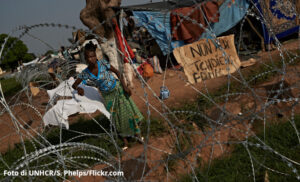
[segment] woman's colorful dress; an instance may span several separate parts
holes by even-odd
[[[134,134],[140,133],[140,128],[139,130],[138,123],[144,118],[143,116],[131,98],[126,96],[124,92],[123,88],[120,82],[111,74],[110,69],[110,64],[106,60],[97,61],[98,67],[98,73],[97,77],[87,68],[80,73],[77,77],[83,80],[88,80],[92,82],[96,85],[100,91],[105,101],[106,108],[112,115],[112,120],[115,124],[117,130],[122,137],[134,136]]]

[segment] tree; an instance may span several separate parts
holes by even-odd
[[[48,50],[44,55],[45,56],[47,56],[55,53],[54,52],[53,50]]]
[[[15,69],[18,65],[18,61],[27,62],[28,62],[34,59],[36,55],[28,53],[28,49],[26,45],[20,40],[14,37],[9,37],[9,38],[5,46],[2,56],[4,56],[0,64],[2,66],[6,69]],[[8,35],[6,34],[0,34],[0,44],[2,48],[3,42],[4,44],[5,39]]]

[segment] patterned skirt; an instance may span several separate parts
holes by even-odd
[[[118,80],[115,87],[112,91],[108,92],[101,92],[103,97],[105,101],[106,108],[112,115],[112,121],[115,124],[118,134],[123,137],[128,137],[133,136],[136,134],[140,133],[140,130],[138,125],[140,121],[141,121],[145,118],[143,116],[133,101],[130,97],[126,97],[122,87],[119,81]]]

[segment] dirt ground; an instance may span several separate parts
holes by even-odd
[[[144,180],[159,181],[165,181],[178,178],[180,174],[190,173],[198,158],[201,157],[203,163],[207,163],[213,159],[230,153],[230,146],[223,144],[229,141],[239,141],[244,140],[246,136],[252,136],[255,131],[254,125],[247,120],[239,121],[252,113],[256,113],[262,116],[266,114],[268,118],[276,117],[277,111],[286,116],[290,116],[291,107],[291,103],[278,103],[262,112],[262,106],[266,103],[266,98],[270,97],[267,92],[275,88],[278,83],[282,78],[282,76],[277,76],[270,81],[257,85],[254,89],[256,97],[247,96],[242,95],[234,98],[225,104],[218,105],[224,107],[232,118],[226,118],[231,121],[224,126],[220,126],[213,130],[209,130],[204,133],[195,126],[195,134],[190,135],[192,139],[194,147],[186,158],[177,160],[176,165],[172,171],[166,172],[166,156],[174,152],[175,138],[172,133],[159,137],[150,137],[149,141],[147,145],[137,145],[130,148],[124,153],[121,159],[126,178],[130,180],[140,180],[145,165],[145,171],[148,175],[144,177]],[[170,98],[162,102],[167,106],[172,107],[180,106],[183,102],[195,101],[195,98],[198,94],[197,90],[205,93],[205,90],[211,91],[228,82],[226,77],[209,80],[204,83],[191,86],[186,84],[184,80],[179,78],[185,78],[184,73],[180,71],[167,70],[165,84],[170,91]],[[286,98],[296,97],[300,94],[300,90],[296,88],[300,80],[300,78],[297,74],[300,70],[300,65],[292,67],[288,67],[286,71],[285,80],[292,89],[285,94]],[[147,112],[146,102],[140,99],[144,97],[144,91],[138,83],[136,83],[133,99],[145,116]],[[153,92],[146,88],[149,103],[157,110],[151,109],[151,115],[158,117],[163,110],[160,102],[153,96]],[[157,96],[159,91],[164,75],[157,75],[157,74],[147,82]],[[216,106],[207,111],[209,117],[215,121],[219,119],[222,111]],[[260,64],[266,60],[270,60],[270,56],[277,54],[276,51],[258,53],[259,58],[257,64]],[[299,49],[299,41],[294,41],[284,45],[284,49],[291,50]],[[82,182],[89,181],[101,181],[105,178],[97,177],[84,177],[76,179]],[[104,164],[91,168],[99,170],[105,168]],[[295,109],[296,114],[300,112],[298,105]],[[250,67],[242,70],[242,73],[246,69],[253,69]],[[126,169],[132,169],[129,173]],[[156,81],[161,80],[161,84]],[[242,112],[243,116],[239,116]],[[147,153],[146,157],[143,155]]]
[[[224,127],[220,127],[215,131],[208,131],[204,133],[195,126],[196,134],[190,135],[195,147],[185,159],[178,162],[173,172],[165,172],[166,162],[163,160],[165,156],[174,152],[174,135],[171,133],[158,137],[150,137],[148,144],[144,146],[140,144],[135,145],[122,154],[122,164],[126,170],[124,175],[132,180],[139,180],[145,165],[145,172],[150,174],[144,180],[165,181],[168,179],[175,179],[180,174],[190,172],[198,157],[202,158],[204,163],[231,151],[229,146],[220,143],[235,140],[244,140],[246,131],[252,131],[252,125],[247,121],[242,124],[239,120],[239,115],[246,109],[259,113],[261,109],[261,106],[268,96],[266,91],[266,87],[277,83],[280,77],[275,77],[273,80],[257,86],[254,90],[258,97],[256,98],[244,96],[239,96],[230,101],[224,106],[231,117],[231,122]],[[145,88],[151,109],[151,116],[156,117],[160,117],[163,112],[162,103],[168,107],[178,107],[184,102],[195,101],[199,91],[206,93],[218,88],[227,82],[227,77],[222,77],[206,81],[200,84],[193,85],[189,85],[183,80],[186,79],[183,71],[168,70],[163,74],[155,74],[147,83],[152,90]],[[0,152],[4,152],[13,147],[14,144],[26,139],[36,136],[36,132],[41,132],[42,128],[41,117],[44,113],[45,105],[49,98],[44,90],[38,96],[33,97],[34,109],[25,104],[15,106],[10,108],[14,116],[6,112],[0,116]],[[147,116],[147,106],[144,100],[144,90],[136,79],[132,98],[145,116]],[[296,74],[300,67],[296,66],[294,67],[288,67],[285,80],[291,85],[295,85],[299,83],[300,77]],[[160,87],[163,85],[163,79],[166,75],[165,84],[170,91],[170,98],[161,102],[152,94],[154,93],[159,96]],[[271,109],[265,112],[272,116],[276,110],[282,110],[283,115],[288,115],[290,111],[286,108],[290,106],[284,103],[276,105],[277,109]],[[278,53],[278,50],[256,54],[259,58],[257,64],[261,64],[271,56]],[[283,45],[283,48],[289,50],[299,50],[300,40],[295,40]],[[206,112],[212,119],[217,120],[222,112],[215,107]],[[79,181],[98,181],[104,179],[96,177],[82,177]],[[30,123],[29,129],[24,129],[14,121],[13,117],[15,117],[21,122],[23,127]],[[298,97],[300,91],[294,88],[290,94],[294,97]],[[70,124],[76,122],[77,116],[69,118]],[[93,166],[93,169],[103,169],[103,165]],[[21,102],[28,103],[24,95]],[[147,155],[146,164],[140,161],[145,161],[145,151]],[[249,67],[242,70],[243,71],[252,68]],[[252,135],[251,132],[247,135]]]
[[[220,106],[225,108],[232,118],[225,118],[231,122],[229,122],[221,126],[216,126],[216,128],[209,128],[204,132],[200,130],[195,126],[194,134],[188,135],[192,138],[193,147],[188,155],[184,158],[177,160],[176,164],[171,171],[167,172],[166,169],[166,156],[170,154],[174,154],[174,150],[175,144],[174,135],[170,134],[159,137],[150,137],[149,142],[145,146],[138,144],[130,148],[122,154],[122,159],[121,159],[126,179],[135,180],[140,180],[144,166],[145,164],[145,173],[148,173],[143,180],[160,181],[175,180],[182,174],[191,173],[192,169],[196,167],[196,162],[200,156],[202,163],[209,163],[210,161],[223,155],[230,154],[231,149],[230,145],[227,145],[228,142],[243,141],[247,137],[254,135],[255,131],[255,125],[262,125],[262,121],[259,123],[252,123],[248,120],[242,120],[252,113],[257,113],[257,115],[263,117],[264,113],[269,118],[276,117],[277,110],[287,118],[291,115],[292,102],[278,104],[268,108],[264,111],[262,111],[262,107],[265,103],[268,96],[266,88],[267,87],[278,83],[279,77],[277,77],[270,81],[260,85],[255,89],[257,98],[256,100],[249,96],[239,96]],[[216,107],[214,107],[207,111],[210,118],[217,121],[221,116],[221,111]],[[289,72],[286,79],[293,86],[300,82],[300,78],[295,79],[293,73]],[[102,177],[83,177],[79,179],[81,182],[105,180]],[[293,89],[284,96],[295,97],[300,94],[300,89]],[[91,168],[99,170],[105,168],[104,164]],[[300,113],[300,107],[298,106],[294,108],[295,113]],[[297,66],[298,73],[300,70],[300,66]],[[127,169],[134,169],[136,170],[127,171]],[[238,115],[242,112],[242,116]],[[148,155],[145,156],[145,151]]]
[[[163,84],[164,74],[166,74],[165,85],[169,89],[170,93],[170,97],[162,102],[169,107],[176,107],[180,106],[184,102],[195,101],[197,95],[199,95],[199,91],[206,93],[220,87],[225,83],[227,83],[227,77],[222,77],[204,81],[206,82],[190,85],[187,84],[185,75],[183,71],[176,71],[168,69],[167,68],[166,73],[162,74],[155,74],[147,83],[152,90],[146,89],[146,92],[148,96],[148,100],[151,105],[157,109],[161,110],[162,106],[158,99],[152,96],[154,92],[159,97],[160,88]],[[140,83],[136,79],[135,84],[133,98],[135,102],[141,111],[145,114],[147,113],[147,107],[144,100],[145,100],[144,95],[144,91]],[[270,57],[278,54],[277,50],[266,52],[259,52],[256,56],[260,58],[257,60],[257,64],[261,64],[266,61],[270,60]],[[289,50],[295,50],[300,49],[300,40],[294,40],[282,45],[284,49]],[[155,116],[161,116],[157,112],[152,110],[151,114]],[[250,67],[242,69],[242,72],[248,69],[253,69]],[[240,61],[245,61],[244,59]]]

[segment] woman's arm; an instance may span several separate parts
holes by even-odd
[[[120,72],[115,68],[111,65],[110,66],[110,71],[114,72],[117,76],[120,80],[121,79],[120,76],[121,78]]]
[[[73,89],[76,90],[77,90],[78,94],[82,96],[84,95],[84,90],[80,87],[77,86],[83,81],[79,78],[78,77],[72,86]]]
[[[132,93],[131,92],[131,91],[126,85],[123,77],[118,70],[111,65],[110,66],[110,71],[114,72],[116,74],[120,81],[122,85],[125,92],[126,92],[130,97]]]

